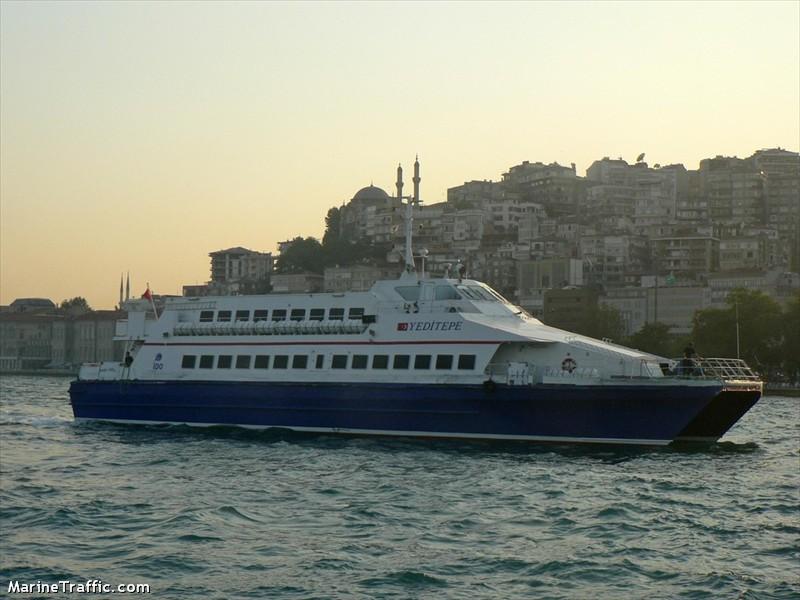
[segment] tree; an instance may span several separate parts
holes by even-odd
[[[66,299],[62,301],[59,307],[61,310],[75,314],[80,314],[93,311],[85,298],[78,296],[67,300]]]
[[[656,355],[670,358],[679,355],[676,351],[676,345],[677,341],[674,336],[670,334],[670,326],[664,323],[658,322],[646,323],[640,330],[628,338],[625,345]]]
[[[340,240],[340,233],[341,213],[340,209],[336,207],[331,207],[325,217],[326,227],[322,242],[323,245],[326,249],[330,246]]]
[[[762,370],[777,366],[781,362],[782,330],[782,312],[777,302],[763,292],[740,289],[732,290],[727,299],[728,307],[723,309],[704,309],[695,313],[693,328],[693,335],[697,351],[702,356],[737,357],[737,313],[738,315],[739,343],[740,356],[751,366]]]
[[[300,237],[296,237],[286,249],[281,253],[276,261],[276,272],[281,273],[298,273],[309,272],[323,274],[325,258],[323,248],[319,241],[312,237],[304,238]]]
[[[785,311],[783,321],[783,329],[784,335],[782,347],[782,359],[784,376],[794,381],[800,380],[800,293],[798,293],[789,303]]]

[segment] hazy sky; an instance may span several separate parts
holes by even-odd
[[[645,151],[649,162],[681,162],[695,169],[700,159],[718,154],[746,156],[763,146],[800,149],[800,2],[442,3],[354,3],[1,2],[0,13],[0,304],[28,295],[62,299],[82,294],[98,309],[116,303],[120,272],[130,271],[137,295],[148,280],[155,293],[177,293],[181,284],[208,280],[210,251],[237,245],[273,252],[278,241],[299,235],[322,235],[325,212],[373,181],[391,193],[398,161],[405,165],[408,185],[415,152],[421,156],[423,200],[444,201],[447,188],[471,179],[499,179],[503,170],[524,160],[576,164],[581,175],[592,161],[605,155],[630,159]]]

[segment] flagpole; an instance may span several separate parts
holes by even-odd
[[[149,298],[151,302],[156,320],[159,318],[155,303],[153,297],[152,292],[150,289],[149,282],[147,282],[147,290],[149,294]]]

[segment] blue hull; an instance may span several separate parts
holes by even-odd
[[[678,386],[561,386],[509,387],[500,385],[489,391],[482,386],[424,385],[271,383],[100,381],[74,381],[69,389],[74,416],[78,419],[147,423],[174,423],[204,425],[229,425],[359,434],[545,441],[668,444],[718,395],[722,388]]]

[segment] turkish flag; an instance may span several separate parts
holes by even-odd
[[[142,294],[141,298],[146,299],[152,301],[152,295],[150,290],[148,285],[148,287],[144,293]]]

